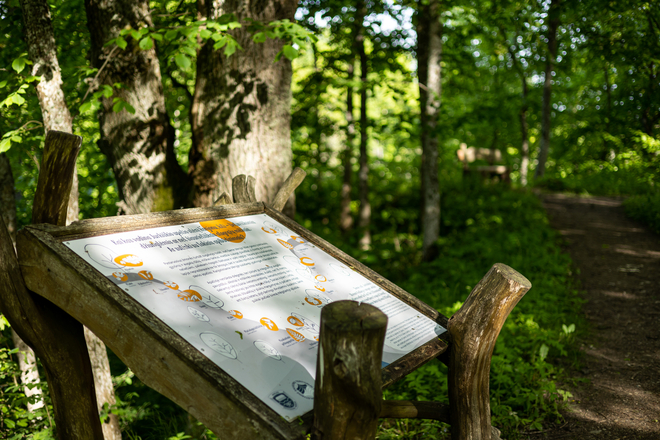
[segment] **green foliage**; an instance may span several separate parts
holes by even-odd
[[[647,194],[634,196],[627,199],[624,203],[624,205],[627,215],[646,224],[650,229],[659,234],[660,234],[660,193],[656,192]]]
[[[577,313],[581,302],[571,279],[570,259],[559,250],[557,234],[550,229],[545,214],[537,198],[529,193],[508,190],[501,186],[468,185],[449,188],[443,200],[443,236],[440,240],[440,256],[434,261],[396,273],[384,273],[405,289],[450,317],[460,306],[471,290],[496,261],[512,266],[531,280],[533,287],[509,316],[499,337],[492,360],[491,381],[491,405],[494,425],[502,429],[506,438],[515,438],[519,429],[538,429],[561,418],[558,410],[570,395],[557,387],[557,379],[564,378],[559,363],[575,361],[574,334],[581,325]],[[446,366],[436,362],[424,366],[387,392],[387,398],[428,400],[447,399]]]

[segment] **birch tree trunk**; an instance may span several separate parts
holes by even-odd
[[[197,78],[191,111],[192,143],[189,158],[189,174],[193,183],[192,203],[196,206],[209,206],[224,192],[231,194],[231,178],[239,173],[256,177],[256,199],[270,203],[281,185],[292,171],[292,156],[290,132],[291,64],[284,56],[274,63],[276,55],[283,47],[283,41],[269,39],[262,43],[254,43],[245,26],[247,20],[252,19],[265,23],[283,19],[293,20],[298,0],[268,0],[264,1],[232,0],[221,2],[198,0],[198,12],[201,17],[215,19],[226,13],[234,13],[245,27],[234,30],[234,36],[243,49],[228,57],[221,50],[213,51],[212,42],[204,44],[197,57]],[[293,197],[285,210],[290,216],[293,212]]]
[[[438,177],[438,170],[439,146],[437,128],[438,115],[441,102],[441,74],[442,42],[442,24],[440,20],[440,10],[441,2],[437,0],[431,0],[427,3],[420,1],[419,5],[417,30],[418,40],[418,67],[421,119],[421,138],[422,150],[421,171],[422,211],[421,215],[423,240],[422,249],[423,261],[433,260],[437,252],[435,243],[439,236],[440,220],[440,191]]]
[[[365,42],[364,19],[367,13],[366,3],[362,0],[358,0],[356,4],[356,13],[355,24],[358,31],[356,34],[355,46],[360,64],[360,149],[358,179],[358,186],[360,205],[358,216],[358,227],[360,231],[359,247],[364,250],[368,250],[371,245],[371,235],[370,231],[371,215],[371,208],[369,198],[369,184],[368,179],[369,175],[368,154],[368,135],[367,130],[368,126],[367,111],[367,85],[368,61],[365,49]]]
[[[355,124],[353,112],[354,111],[353,98],[354,89],[352,83],[354,79],[354,60],[352,56],[347,70],[349,84],[347,88],[347,94],[345,118],[347,122],[346,133],[346,143],[342,158],[343,170],[343,175],[341,195],[340,222],[340,228],[343,233],[347,232],[353,225],[353,218],[351,214],[351,205],[352,179],[353,173],[351,160],[353,155],[353,144],[355,137]]]
[[[29,57],[33,63],[32,74],[41,78],[36,87],[45,129],[72,133],[72,118],[64,98],[61,73],[59,65],[49,6],[45,0],[20,0],[25,26]],[[115,399],[107,354],[103,343],[85,327],[85,333],[90,357],[94,370],[94,379],[99,412],[105,403],[111,405],[115,403]],[[73,183],[67,211],[67,224],[78,219],[78,183],[77,174],[74,169]],[[109,440],[121,440],[121,433],[116,415],[111,415],[109,422],[103,425],[104,439]],[[31,360],[34,365],[34,353],[25,355],[25,362],[29,368]],[[16,347],[26,346],[17,335],[13,335]]]
[[[189,184],[185,174],[177,162],[173,145],[174,137],[166,111],[159,63],[155,47],[142,51],[134,39],[127,39],[128,45],[124,50],[103,45],[109,40],[118,36],[120,31],[127,26],[138,29],[152,24],[147,0],[84,0],[91,39],[91,65],[101,70],[96,86],[122,84],[122,88],[114,88],[114,97],[104,100],[99,115],[101,137],[98,143],[101,150],[108,158],[115,174],[120,198],[120,212],[127,214],[145,213],[188,206]],[[136,109],[133,115],[125,109],[118,112],[113,111],[113,98],[120,98]]]
[[[560,0],[551,0],[548,15],[547,29],[548,27],[547,40],[548,52],[546,57],[545,76],[543,90],[542,113],[542,132],[538,162],[534,177],[537,178],[543,177],[549,152],[551,133],[551,117],[552,79],[557,51],[557,32],[560,22]]]

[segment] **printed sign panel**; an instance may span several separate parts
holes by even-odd
[[[321,307],[333,301],[348,299],[375,305],[389,317],[382,363],[384,367],[444,332],[444,328],[265,214],[259,214],[79,239],[63,242],[67,246],[164,322],[196,348],[288,421],[312,410]]]

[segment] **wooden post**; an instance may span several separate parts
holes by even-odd
[[[275,196],[271,204],[272,208],[278,211],[282,211],[288,200],[294,191],[302,182],[306,176],[306,172],[300,168],[296,167],[282,185],[280,189]]]
[[[491,358],[497,337],[508,315],[518,302],[531,287],[531,283],[514,269],[499,263],[493,266],[480,282],[476,285],[459,311],[451,317],[448,323],[448,330],[451,340],[449,368],[449,397],[451,412],[451,432],[452,440],[488,440],[492,439],[489,387],[489,377]]]
[[[26,289],[6,227],[2,222],[0,229],[0,308],[18,335],[34,349],[44,366],[48,379],[50,395],[53,401],[58,438],[63,439],[102,439],[103,435],[97,407],[92,371],[82,325],[50,302]],[[64,225],[76,158],[81,144],[81,137],[59,132],[49,131],[46,138],[45,146],[33,209],[33,222]]]
[[[387,316],[374,306],[353,301],[337,301],[325,306],[321,313],[321,327],[319,352],[317,362],[312,439],[317,440],[366,439],[375,438],[382,401],[381,362],[387,322]]]

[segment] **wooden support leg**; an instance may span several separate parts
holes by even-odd
[[[387,322],[387,316],[374,306],[353,301],[337,301],[322,308],[320,343],[317,366],[314,407],[314,422],[312,432],[312,440],[371,439],[375,438],[382,404],[381,373],[381,362]]]
[[[492,353],[499,333],[508,315],[518,302],[531,287],[531,283],[523,276],[508,266],[498,263],[490,270],[471,292],[461,309],[451,317],[448,323],[448,331],[452,342],[449,365],[449,397],[451,412],[451,426],[452,440],[491,440],[492,436],[490,411],[489,376]]]
[[[18,335],[34,349],[44,366],[48,379],[50,394],[53,401],[58,439],[102,440],[103,434],[98,413],[92,371],[82,325],[50,302],[26,289],[6,227],[0,218],[0,308]],[[80,137],[58,132],[51,131],[47,133],[46,142],[33,209],[33,223],[50,223],[64,225],[75,162],[81,143]]]

